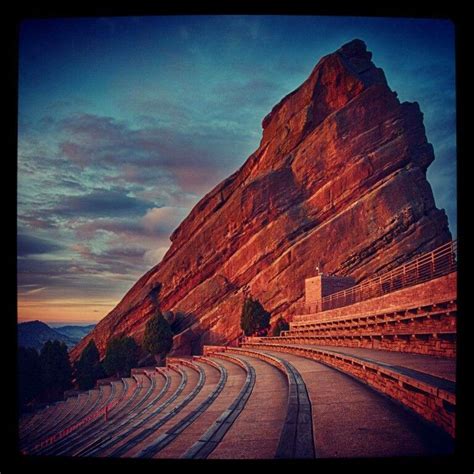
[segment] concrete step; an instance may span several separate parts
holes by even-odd
[[[208,362],[217,363],[225,368],[227,373],[226,382],[223,389],[204,409],[202,415],[187,429],[179,436],[170,448],[162,452],[160,457],[195,459],[206,459],[220,442],[229,430],[246,405],[255,385],[255,370],[250,364],[235,357],[216,354],[217,358],[199,358]]]
[[[124,379],[127,381],[128,389],[124,396],[118,397],[117,404],[107,413],[107,420],[104,415],[99,418],[89,425],[86,429],[81,431],[80,436],[76,436],[73,442],[69,443],[67,450],[62,452],[62,454],[73,455],[77,455],[77,451],[81,449],[86,444],[96,440],[98,434],[108,430],[119,423],[124,417],[134,412],[136,408],[140,406],[151,394],[152,386],[150,378],[143,374],[136,374],[130,378]]]
[[[457,300],[444,300],[432,304],[361,314],[355,314],[329,318],[323,312],[315,314],[303,320],[298,320],[290,323],[290,330],[281,332],[280,338],[270,337],[266,342],[283,342],[293,344],[316,344],[349,346],[433,355],[437,357],[447,357],[456,358],[456,338]]]
[[[174,391],[170,394],[153,413],[146,415],[140,420],[134,422],[129,431],[119,438],[114,437],[115,443],[107,449],[97,454],[103,458],[109,456],[116,457],[132,457],[135,452],[138,452],[145,447],[153,437],[157,429],[169,419],[173,417],[189,402],[190,398],[198,393],[205,381],[205,375],[200,367],[193,367],[172,364],[170,367],[180,375],[179,383],[174,386]]]
[[[125,392],[121,391],[125,388],[123,382],[112,382],[112,383],[101,385],[99,388],[100,395],[88,412],[89,413],[83,415],[80,420],[75,420],[74,425],[70,427],[71,431],[59,440],[44,448],[42,447],[32,449],[33,454],[58,455],[67,452],[68,447],[72,445],[90,425],[92,423],[97,420],[92,416],[110,403],[118,396],[119,396]],[[76,429],[72,429],[76,424],[80,424],[80,427]]]
[[[136,408],[133,413],[129,413],[112,423],[107,424],[106,428],[95,434],[95,437],[89,442],[83,443],[74,454],[76,456],[95,456],[113,446],[119,441],[124,438],[130,433],[132,429],[138,429],[155,410],[159,410],[160,404],[169,397],[172,392],[174,392],[179,385],[179,381],[176,376],[173,377],[174,372],[171,370],[158,368],[155,373],[150,373],[149,376],[154,381],[152,393],[141,406]]]

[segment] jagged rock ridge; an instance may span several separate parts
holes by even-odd
[[[255,296],[276,319],[303,297],[304,279],[314,274],[316,263],[326,272],[355,276],[358,281],[403,263],[418,253],[430,250],[451,239],[445,212],[436,208],[431,188],[426,178],[426,170],[434,158],[433,149],[426,138],[422,114],[417,103],[401,103],[387,84],[383,71],[374,65],[363,41],[354,40],[322,58],[302,85],[282,99],[263,120],[263,135],[260,145],[239,170],[217,186],[198,203],[171,236],[172,244],[162,261],[143,276],[120,302],[72,352],[73,359],[78,356],[90,337],[94,338],[102,354],[108,339],[113,335],[130,334],[141,340],[146,321],[158,306],[164,311],[171,310],[185,315],[180,323],[182,332],[175,337],[175,354],[198,352],[204,343],[226,343],[240,334],[240,313],[245,294]]]

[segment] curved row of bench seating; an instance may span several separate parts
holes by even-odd
[[[124,414],[124,416],[117,420],[112,424],[108,425],[106,430],[103,430],[99,433],[95,433],[95,437],[90,442],[82,443],[81,447],[73,455],[86,456],[94,455],[113,443],[117,436],[124,427],[128,428],[133,421],[156,405],[163,397],[168,390],[171,383],[171,379],[167,372],[157,369],[156,375],[147,372],[153,382],[153,391],[149,399],[143,400],[142,406],[137,406],[133,412]],[[162,382],[157,384],[157,378]]]
[[[255,371],[253,367],[245,361],[236,357],[228,357],[219,353],[214,355],[239,366],[245,371],[246,375],[244,383],[232,402],[229,406],[199,438],[195,443],[190,446],[182,456],[185,459],[206,459],[212,452],[228,431],[237,417],[241,412],[246,404],[255,384]],[[224,388],[222,384],[202,403],[196,412],[200,414],[206,410]],[[207,360],[203,358],[197,359],[195,356],[194,360]]]
[[[112,382],[108,385],[102,385],[99,389],[87,392],[87,401],[94,392],[98,395],[83,414],[82,419],[94,408],[98,411],[115,397],[119,400],[106,420],[102,417],[95,419],[53,443],[45,446],[36,444],[25,451],[29,454],[42,455],[151,457],[155,456],[173,441],[213,406],[227,384],[228,372],[226,365],[230,362],[245,373],[244,384],[233,388],[235,395],[226,410],[204,430],[201,437],[196,435],[195,443],[191,443],[183,453],[183,457],[203,458],[207,456],[217,444],[216,439],[223,437],[244,408],[247,401],[252,392],[255,381],[255,372],[252,365],[237,356],[223,355],[219,357],[196,357],[191,360],[184,359],[170,360],[166,368],[158,368],[155,374],[144,374],[150,381],[150,386],[144,391],[138,383],[133,384],[130,379],[124,379],[120,382],[124,387],[122,391],[115,389],[119,382]],[[206,385],[206,374],[209,370],[217,372],[220,376],[214,385],[208,384],[210,389],[199,398],[198,396]],[[44,434],[64,426],[60,423],[54,423]],[[200,447],[205,444],[205,449],[191,449],[197,442]],[[155,377],[161,378],[162,383],[152,383]],[[190,383],[193,372],[198,376]],[[137,394],[140,390],[144,393],[140,399]],[[68,404],[69,400],[62,402],[63,408]]]
[[[100,386],[99,388],[101,395],[97,400],[92,409],[91,409],[72,425],[63,429],[62,431],[58,433],[55,439],[55,435],[31,448],[30,452],[34,454],[51,455],[56,455],[61,453],[64,447],[68,446],[73,440],[78,438],[86,430],[90,424],[95,422],[98,418],[97,414],[102,412],[108,405],[115,401],[119,402],[126,392],[128,387],[122,382],[112,382],[109,384]],[[49,441],[56,440],[54,442]]]
[[[111,391],[110,386],[104,385],[96,389],[90,390],[85,404],[76,418],[71,420],[69,423],[59,426],[55,429],[56,433],[60,432],[79,422],[97,410],[101,405],[105,396]],[[47,410],[37,419],[34,427],[30,429],[26,436],[21,442],[22,449],[28,451],[35,451],[37,444],[37,437],[35,433],[41,433],[43,426],[52,432],[54,422],[57,412],[51,413]],[[64,402],[57,402],[57,407],[64,406],[68,401]],[[44,442],[47,438],[47,436],[41,436]],[[20,427],[20,433],[22,432]]]
[[[163,449],[175,440],[179,434],[183,431],[201,415],[205,412],[210,405],[222,391],[227,381],[228,374],[226,368],[208,359],[199,358],[201,359],[194,359],[192,363],[184,359],[178,360],[178,363],[184,364],[192,367],[196,365],[195,362],[199,360],[217,369],[219,373],[219,379],[214,388],[198,406],[188,412],[185,417],[176,422],[150,444],[139,452],[136,457],[141,457],[148,458],[154,456]],[[204,385],[205,379],[200,382],[190,395],[172,410],[167,416],[163,417],[159,426],[162,426],[186,406],[194,398]]]
[[[75,432],[69,437],[62,442],[62,446],[56,445],[54,453],[62,455],[73,453],[74,446],[80,442],[81,446],[84,442],[95,439],[98,432],[104,424],[110,425],[115,423],[125,416],[128,411],[133,410],[135,405],[143,400],[143,398],[148,396],[152,384],[148,376],[141,376],[133,375],[129,384],[129,389],[122,394],[118,399],[114,408],[107,412],[107,421],[104,416],[96,419],[82,429]],[[145,388],[145,392],[143,394],[143,388]]]
[[[279,337],[265,337],[265,342],[274,343],[333,345],[353,347],[359,347],[425,354],[440,357],[456,357],[456,326],[457,300],[448,300],[428,305],[411,307],[372,313],[341,316],[336,318],[324,318],[324,312],[314,315],[312,319],[296,317],[295,321],[290,323],[290,329],[282,332]]]

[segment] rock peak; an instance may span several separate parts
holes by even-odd
[[[367,54],[367,47],[366,43],[362,40],[356,38],[345,44],[340,47],[337,51],[338,52],[348,57],[355,56],[361,56]]]
[[[261,144],[240,169],[209,192],[195,207],[174,233],[171,247],[161,262],[142,277],[119,303],[71,353],[75,360],[92,337],[103,356],[109,338],[119,334],[129,334],[141,342],[147,320],[157,309],[177,315],[180,332],[174,339],[174,354],[198,353],[203,344],[223,344],[239,337],[241,309],[246,294],[258,299],[275,320],[288,315],[288,310],[303,297],[305,279],[313,275],[317,261],[327,272],[355,278],[357,282],[410,260],[415,254],[430,251],[451,239],[445,212],[436,208],[431,188],[426,178],[426,169],[434,158],[433,147],[427,142],[421,112],[416,104],[401,103],[387,85],[383,71],[374,65],[364,42],[357,38],[321,59],[304,83],[277,104],[265,119]]]
[[[376,67],[372,61],[372,53],[368,51],[365,42],[359,39],[354,39],[344,45],[336,51],[343,59],[348,67],[368,86],[378,83],[387,85],[386,79],[383,70]]]
[[[383,71],[375,66],[371,60],[373,54],[368,51],[365,43],[359,39],[354,39],[337,50],[321,59],[303,84],[281,100],[263,120],[262,125],[264,130],[260,147],[268,145],[273,146],[286,154],[300,142],[331,114],[341,109],[350,101],[370,87],[376,84],[382,84],[388,89],[387,83]]]

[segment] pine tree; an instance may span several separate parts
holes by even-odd
[[[20,408],[23,409],[27,406],[27,404],[37,399],[41,394],[43,388],[41,374],[41,369],[39,355],[36,349],[30,348],[19,347],[18,352],[18,381]]]
[[[131,369],[137,365],[139,358],[139,347],[133,338],[128,336],[114,337],[108,342],[105,357],[103,363],[103,367],[108,375],[114,375],[118,377],[130,376]]]
[[[62,398],[63,392],[72,387],[72,370],[66,344],[55,340],[53,341],[47,341],[43,346],[39,357],[41,370],[41,374],[44,391],[43,393],[46,399],[50,401]]]
[[[103,376],[103,370],[101,365],[99,352],[93,339],[91,339],[83,351],[80,358],[75,365],[76,373],[76,378],[78,386],[81,390],[87,390],[94,387],[97,380]]]
[[[241,319],[241,326],[246,336],[250,336],[269,327],[270,317],[270,313],[266,311],[259,301],[251,298],[246,298],[243,305]]]
[[[173,333],[168,322],[159,311],[151,318],[150,318],[146,325],[143,343],[143,348],[158,359],[160,359],[166,355],[171,349],[173,344]]]

